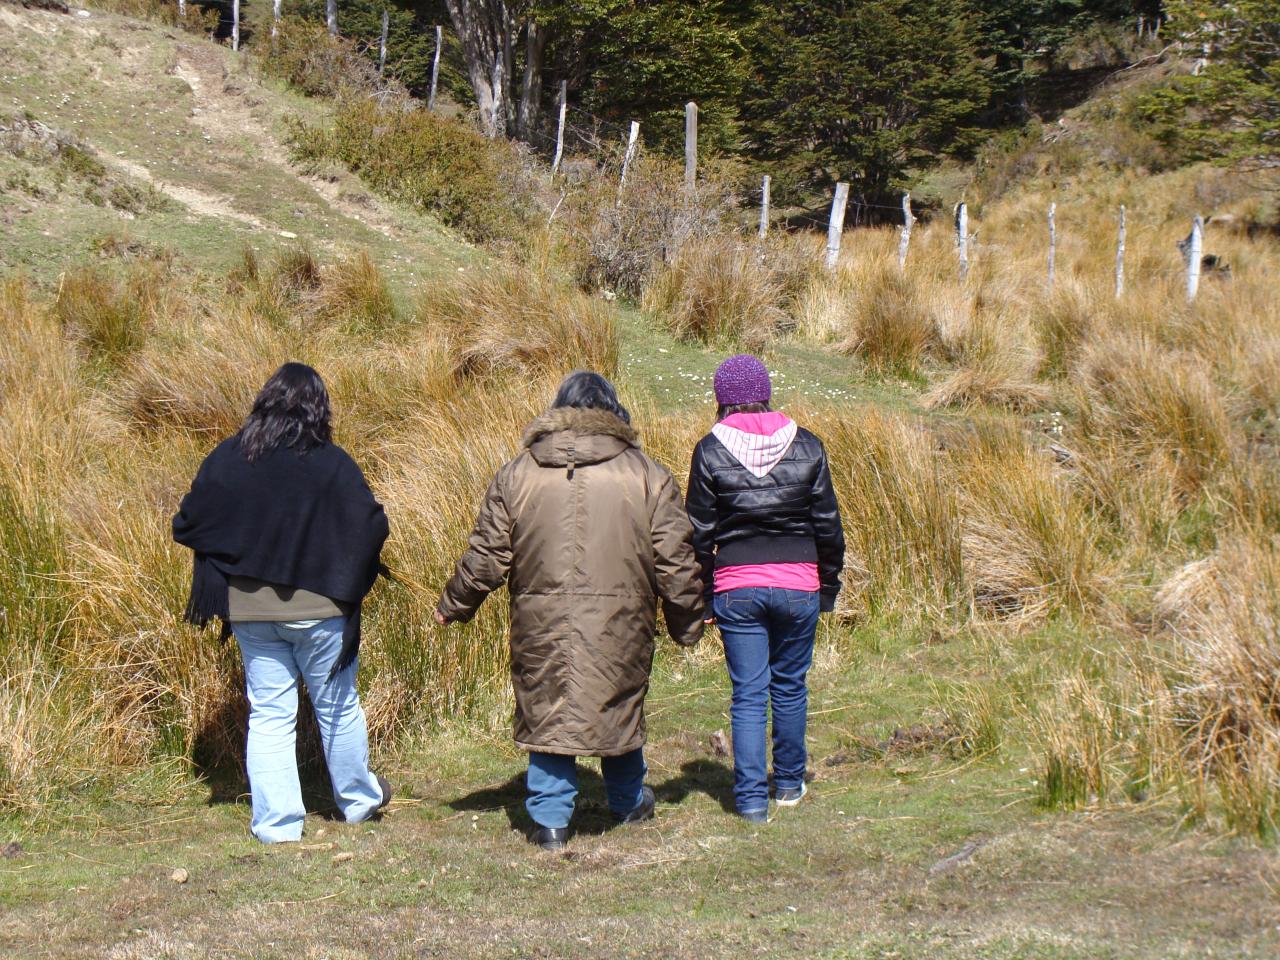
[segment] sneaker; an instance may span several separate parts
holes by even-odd
[[[766,807],[762,809],[743,811],[739,811],[739,816],[746,821],[754,823],[768,823],[768,811]]]
[[[555,828],[536,825],[530,835],[530,841],[546,851],[556,851],[564,849],[567,842],[569,831],[567,827],[561,828]]]
[[[807,789],[806,785],[802,783],[799,787],[778,789],[775,794],[775,801],[779,806],[788,807],[797,806],[807,793]]]
[[[642,786],[640,803],[627,815],[620,817],[615,814],[615,819],[622,824],[633,824],[653,819],[655,813],[656,799],[653,789],[647,785]]]
[[[382,792],[382,800],[374,811],[380,811],[387,807],[392,799],[393,795],[391,786],[386,778],[379,774],[375,774],[376,779]]]

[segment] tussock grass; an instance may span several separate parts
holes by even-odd
[[[962,440],[951,456],[963,510],[962,559],[973,601],[980,610],[1001,615],[1041,616],[1056,609],[1081,611],[1100,596],[1104,578],[1097,547],[1099,532],[1082,498],[1048,452],[1029,442],[1019,430],[995,424],[984,425]]]
[[[419,322],[448,339],[454,358],[454,373],[461,378],[510,373],[545,375],[564,374],[575,368],[588,368],[611,377],[616,367],[618,350],[617,333],[606,303],[568,289],[545,276],[508,266],[468,275],[456,284],[431,288],[418,305]]]
[[[695,241],[687,244],[646,289],[643,301],[644,308],[661,314],[674,334],[683,340],[720,345],[736,344],[752,352],[760,352],[773,340],[788,319],[783,309],[785,286],[766,265],[763,250],[731,238],[719,237],[708,241]]]
[[[354,256],[340,261],[331,267],[316,293],[316,305],[321,316],[339,323],[348,331],[362,333],[376,332],[395,322],[396,316],[395,305],[385,281],[377,267],[366,253],[362,251]]]
[[[1209,362],[1197,353],[1163,351],[1145,337],[1100,341],[1088,348],[1080,363],[1079,432],[1086,439],[1119,438],[1136,466],[1155,466],[1173,476],[1175,488],[1184,496],[1201,490],[1230,460],[1239,442],[1228,399],[1215,382]]]
[[[926,354],[940,346],[939,331],[933,315],[919,293],[917,286],[894,267],[887,266],[869,276],[856,298],[848,302],[845,320],[845,339],[840,348],[848,353],[860,356],[874,369],[909,376],[919,373]]]
[[[163,298],[158,267],[148,264],[138,264],[125,277],[111,276],[103,268],[87,267],[74,270],[63,276],[53,310],[66,332],[86,345],[92,355],[109,362],[118,362],[142,347]]]
[[[965,602],[961,518],[936,441],[921,422],[868,410],[859,417],[820,419],[815,426],[827,446],[840,502],[847,516],[848,557],[845,581],[849,588],[841,597],[845,612],[857,615],[916,612],[939,619]]]

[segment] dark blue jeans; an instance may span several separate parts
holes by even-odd
[[[808,696],[806,677],[811,664],[819,610],[819,593],[775,588],[742,588],[715,595],[713,609],[724,645],[732,686],[731,715],[735,781],[734,792],[736,807],[742,813],[768,810],[766,738],[767,708],[772,705],[774,785],[779,789],[802,786],[807,760],[805,742]]]
[[[541,826],[556,828],[567,827],[573,814],[578,788],[576,757],[530,751],[529,761],[526,808],[533,820]],[[610,809],[617,817],[624,817],[636,809],[642,800],[642,788],[647,769],[641,747],[620,756],[601,758],[601,767]]]

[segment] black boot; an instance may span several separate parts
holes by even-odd
[[[569,833],[568,827],[555,828],[536,825],[530,836],[530,841],[544,850],[554,851],[563,849],[566,845]]]
[[[620,823],[631,824],[651,820],[654,816],[656,799],[653,789],[647,785],[642,786],[641,800],[637,807],[624,817],[615,817]]]
[[[382,792],[382,800],[376,808],[376,811],[380,811],[387,807],[391,801],[393,796],[391,786],[385,777],[379,774],[375,774],[376,779]]]

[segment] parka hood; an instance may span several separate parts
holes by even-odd
[[[612,413],[592,408],[561,407],[554,408],[536,419],[526,428],[522,443],[540,466],[551,467],[594,464],[612,459],[630,447],[638,446],[635,430]]]

